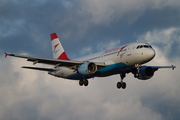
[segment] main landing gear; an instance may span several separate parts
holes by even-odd
[[[119,90],[122,86],[122,89],[125,89],[126,88],[126,84],[127,83],[123,82],[123,80],[125,77],[126,76],[125,73],[122,73],[120,74],[121,80],[122,81],[117,83],[117,87]]]
[[[88,86],[88,82],[89,83],[87,79],[82,79],[84,80],[79,80],[79,85],[81,86],[85,85],[83,86]]]

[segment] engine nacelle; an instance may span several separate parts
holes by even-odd
[[[154,74],[154,70],[150,67],[149,67],[143,66],[145,67],[141,67],[139,71],[139,75],[137,71],[134,75],[134,77],[139,79],[142,80],[146,80],[151,78],[151,76],[152,78]]]
[[[94,74],[97,70],[97,65],[95,63],[91,62],[88,62],[83,64],[78,68],[78,72],[83,75],[87,75]]]

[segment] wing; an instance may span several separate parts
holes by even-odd
[[[172,68],[172,70],[173,70],[177,67],[173,65],[171,66],[148,66],[154,69],[154,71],[156,71],[161,68]]]
[[[72,69],[76,69],[77,67],[78,66],[79,66],[85,63],[84,61],[76,61],[66,60],[62,60],[56,59],[58,60],[54,59],[48,59],[44,58],[32,57],[20,55],[10,54],[5,53],[5,57],[10,56],[21,58],[27,59],[27,61],[32,62],[33,62],[33,66],[34,65],[38,63],[46,64],[55,66],[56,68],[57,66],[66,67]],[[96,62],[94,63],[96,64],[98,68],[102,68],[106,66],[105,65],[104,63]]]
[[[173,70],[177,67],[173,65],[171,66],[142,66],[139,68],[148,67],[149,67],[153,69],[155,73],[158,69],[167,68],[171,68]],[[137,72],[137,68],[135,67],[131,67],[133,68],[122,69],[124,70],[119,72],[129,73],[132,72],[130,73],[136,74]]]

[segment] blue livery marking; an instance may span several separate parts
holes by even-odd
[[[105,67],[99,70],[101,73],[109,72],[109,71],[118,69],[122,69],[127,67],[127,65],[121,62],[120,63],[112,64],[113,65],[108,65]]]

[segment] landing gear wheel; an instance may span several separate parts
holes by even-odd
[[[124,82],[119,82],[117,83],[117,87],[119,90],[122,86],[122,89],[125,89],[126,87],[126,83]]]
[[[79,85],[82,86],[83,86],[84,83],[83,80],[79,80]]]
[[[89,84],[88,80],[84,80],[84,86],[88,86],[88,82]]]
[[[121,86],[121,82],[118,82],[117,84],[117,88],[120,89],[122,85]]]
[[[81,86],[85,85],[83,86],[88,86],[88,82],[89,84],[88,80],[84,79],[86,80],[79,80],[79,85]]]
[[[123,82],[120,84],[122,85],[122,89],[125,89],[126,88],[126,84],[127,83]]]
[[[121,80],[122,81],[117,83],[117,87],[119,90],[122,86],[122,89],[125,89],[126,88],[126,84],[127,83],[123,82],[123,80],[126,76],[126,74],[127,73],[124,72],[120,73]]]

